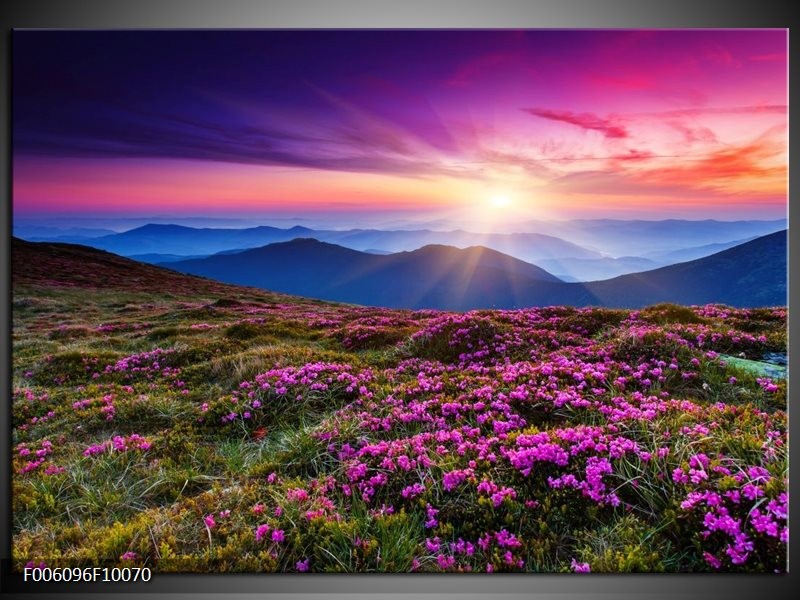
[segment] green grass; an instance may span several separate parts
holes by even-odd
[[[541,326],[525,330],[529,314],[480,310],[426,335],[423,330],[441,317],[307,301],[242,288],[147,291],[42,287],[29,283],[15,287],[13,302],[13,542],[16,565],[44,559],[48,564],[89,565],[135,551],[136,561],[162,571],[292,571],[306,559],[315,571],[368,572],[523,570],[537,572],[570,571],[572,561],[586,562],[597,572],[682,571],[708,570],[696,520],[679,507],[688,489],[671,478],[699,452],[740,474],[752,465],[764,466],[774,479],[763,488],[771,500],[786,490],[786,381],[775,380],[776,390],[768,392],[745,362],[729,359],[726,365],[708,351],[754,356],[786,348],[785,314],[764,309],[722,318],[700,309],[664,304],[641,310],[632,327],[632,311],[554,307],[538,311]],[[666,445],[670,454],[647,461],[629,453],[613,458],[613,473],[602,480],[622,501],[620,508],[597,504],[573,488],[553,489],[547,479],[568,473],[585,478],[587,454],[577,453],[563,469],[544,460],[526,477],[503,456],[521,436],[592,426],[633,441],[653,456]],[[346,365],[345,373],[361,377],[365,392],[334,379],[317,390],[311,380],[291,385],[286,393],[244,386],[271,369],[300,368],[312,364]],[[666,410],[651,417],[615,421],[596,407],[620,397],[636,408],[646,399],[692,402],[693,411]],[[761,536],[752,570],[770,570],[781,563],[786,547]],[[136,434],[146,439],[150,448],[85,454],[87,448]],[[520,548],[477,547],[482,536],[504,530],[520,538]],[[516,492],[497,506],[475,486],[485,479]],[[591,375],[583,386],[574,376],[582,360],[611,367],[603,376]],[[449,472],[472,468],[471,479],[449,491],[442,482]],[[255,540],[255,529],[264,523],[285,533],[285,541]],[[46,439],[53,444],[41,466],[25,471],[26,463]],[[263,408],[245,420],[237,404],[260,400]],[[138,370],[114,370],[117,360],[139,355]],[[508,403],[486,420],[475,404]],[[525,422],[506,433],[495,422],[509,420],[511,413]],[[458,366],[461,355],[486,350],[469,368]],[[403,497],[401,491],[420,481],[426,488],[418,497]],[[585,400],[587,404],[557,403],[560,391]],[[431,462],[406,469],[399,463],[421,455]],[[378,449],[356,461],[347,454],[370,445]],[[426,526],[428,504],[439,510],[436,526]],[[348,485],[357,462],[364,462],[365,476]],[[468,443],[480,438],[492,447],[482,454]],[[653,381],[642,385],[631,373],[640,368]],[[474,545],[471,555],[450,549],[461,542]],[[371,495],[361,496],[368,478],[377,478]],[[663,381],[649,372],[663,359]],[[512,397],[520,386],[532,392],[525,400]],[[521,370],[503,379],[499,374],[510,364]],[[440,549],[430,550],[425,541],[438,537]],[[167,351],[156,358],[140,358],[158,348]],[[416,402],[428,404],[424,414],[412,412]],[[729,480],[713,475],[713,485],[729,486]],[[214,515],[216,526],[205,527],[205,516]],[[508,563],[507,549],[524,567]],[[715,340],[698,347],[697,335]],[[233,410],[238,416],[232,422],[221,422]],[[454,435],[436,439],[439,429]]]

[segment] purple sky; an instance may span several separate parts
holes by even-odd
[[[784,30],[562,31],[321,30],[317,31],[130,31],[126,32],[16,31],[13,37],[13,195],[15,219],[35,220],[46,215],[119,218],[157,214],[229,216],[302,217],[327,214],[356,221],[368,215],[480,223],[497,228],[529,219],[592,217],[629,218],[782,218],[787,212],[787,34]]]

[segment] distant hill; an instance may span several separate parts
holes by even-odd
[[[544,259],[536,260],[535,263],[565,281],[591,281],[610,278],[625,274],[653,269],[664,265],[664,263],[641,257],[625,257],[615,258],[605,257],[603,258],[574,258]]]
[[[535,262],[542,259],[571,258],[602,258],[600,253],[586,248],[581,245],[552,235],[541,233],[478,233],[460,230],[448,231],[416,230],[357,230],[333,231],[319,230],[308,236],[331,243],[362,251],[371,250],[381,250],[391,252],[397,252],[414,250],[427,245],[445,245],[463,249],[475,246],[482,246],[514,257],[527,262]]]
[[[603,305],[618,307],[638,307],[660,302],[671,302],[686,304],[722,303],[738,307],[781,305],[787,304],[787,231],[783,230],[699,259],[636,274],[630,274],[608,280],[586,284],[588,288]]]
[[[99,230],[25,226],[15,227],[15,236],[32,241],[56,241],[86,245],[152,263],[205,257],[219,253],[232,253],[298,238],[310,238],[372,254],[388,254],[418,249],[427,245],[443,245],[464,248],[482,246],[539,266],[567,281],[594,281],[696,259],[785,228],[787,220],[759,221],[689,221],[685,220],[637,221],[600,219],[587,220],[532,222],[528,233],[479,233],[461,230],[406,229],[390,230],[364,229],[334,230],[296,226],[289,228],[266,226],[243,228],[204,228],[170,224],[148,224],[121,233]]]
[[[747,242],[757,238],[759,236],[751,236],[744,239],[734,240],[727,242],[709,244],[670,251],[662,251],[650,252],[644,255],[649,260],[660,262],[664,266],[678,262],[684,262],[693,260],[704,257]]]
[[[297,239],[290,242],[278,243],[229,255],[218,254],[204,259],[173,262],[164,265],[179,271],[213,278],[232,283],[247,285],[321,299],[390,307],[453,307],[458,310],[484,306],[506,307],[518,305],[531,288],[543,283],[562,285],[561,281],[541,268],[484,247],[461,249],[444,246],[430,245],[414,251],[383,255],[365,253],[311,239]]]
[[[539,233],[483,234],[461,231],[403,230],[390,231],[357,229],[340,231],[336,230],[314,230],[299,226],[286,229],[264,226],[242,229],[196,228],[179,225],[150,224],[120,233],[78,240],[82,243],[128,257],[155,254],[193,256],[206,256],[226,251],[260,247],[273,243],[293,240],[300,237],[311,238],[357,250],[375,253],[391,253],[414,250],[430,244],[448,245],[463,248],[479,245],[485,246],[530,262],[544,258],[601,258],[600,254],[554,236]]]
[[[204,258],[208,255],[202,255],[190,256],[171,254],[146,253],[144,254],[139,254],[131,255],[126,258],[150,264],[156,264],[193,259]]]
[[[149,224],[137,228],[87,241],[91,246],[126,256],[146,254],[199,255],[207,255],[231,249],[255,247],[278,241],[284,241],[305,235],[311,230],[299,226],[287,229],[265,226],[243,229],[199,228],[165,224]]]
[[[697,260],[606,280],[586,283],[565,283],[541,268],[482,247],[463,249],[432,245],[415,251],[383,255],[368,254],[310,239],[299,239],[232,254],[220,254],[201,259],[167,263],[165,268],[146,264],[84,246],[56,243],[31,243],[13,237],[11,249],[13,285],[41,284],[87,288],[115,288],[169,293],[211,289],[223,295],[230,287],[216,280],[314,298],[377,306],[463,310],[475,308],[513,308],[554,305],[597,306],[637,308],[662,302],[690,304],[720,303],[740,307],[785,305],[787,301],[787,232],[783,230]],[[211,278],[199,278],[175,271]]]
[[[625,256],[640,256],[653,259],[653,253],[663,253],[712,244],[722,244],[737,240],[750,239],[787,229],[787,219],[767,220],[744,220],[736,221],[668,219],[664,220],[636,220],[588,219],[565,221],[535,221],[524,224],[527,231],[539,231],[568,240],[574,241],[584,247],[593,249],[616,257]],[[698,258],[703,255],[678,257],[682,260]]]
[[[39,225],[28,225],[22,224],[13,226],[13,232],[14,236],[23,238],[30,241],[41,241],[59,239],[65,240],[70,239],[87,239],[116,234],[116,232],[109,229],[77,227],[69,227],[63,228]]]
[[[168,263],[169,268],[235,283],[317,298],[378,306],[459,310],[475,308],[516,308],[525,306],[567,304],[581,306],[639,307],[660,302],[687,304],[723,303],[735,306],[782,305],[786,303],[786,230],[763,237],[701,259],[601,281],[574,283],[560,281],[547,271],[486,248],[476,247],[463,250],[441,246],[428,246],[419,250],[383,256],[364,253],[310,239],[301,239],[229,255],[218,255],[198,260]]]

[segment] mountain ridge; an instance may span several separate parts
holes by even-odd
[[[362,253],[323,242],[306,240],[266,246],[234,255],[218,255],[204,259],[167,263],[169,268],[238,283],[329,300],[393,307],[465,310],[472,308],[517,308],[534,305],[572,304],[577,306],[596,305],[625,308],[633,308],[665,301],[687,304],[718,302],[741,306],[755,301],[762,305],[786,303],[786,231],[768,235],[700,259],[609,279],[587,282],[562,282],[546,270],[480,247],[465,250],[433,245],[414,251],[381,256]],[[465,272],[460,280],[447,279],[444,267],[449,260],[452,271],[456,257],[476,268],[470,275]],[[314,278],[314,285],[303,286],[292,280],[292,274]],[[284,248],[302,249],[306,254],[280,255]],[[513,267],[513,276],[491,271]],[[389,269],[387,277],[379,277],[380,269]],[[275,265],[280,265],[284,273],[275,272]],[[258,264],[258,260],[273,261],[266,265]],[[337,256],[336,265],[329,260],[331,256]],[[349,257],[353,264],[343,261],[342,256]],[[315,270],[303,262],[313,262]]]
[[[433,245],[418,250],[387,255],[370,254],[307,238],[252,249],[236,254],[222,254],[200,259],[167,263],[162,266],[149,265],[93,248],[71,244],[28,242],[12,237],[12,274],[14,283],[44,282],[77,287],[127,287],[167,290],[172,286],[219,286],[222,290],[230,284],[337,302],[391,307],[466,310],[477,308],[520,308],[528,306],[568,305],[637,308],[662,302],[689,304],[719,303],[734,306],[770,306],[786,304],[787,282],[787,232],[783,230],[700,259],[600,281],[580,283],[564,282],[542,268],[479,246],[463,249]],[[266,272],[268,287],[257,275]]]
[[[298,224],[285,228],[268,225],[233,228],[152,222],[119,233],[109,232],[105,235],[71,235],[63,230],[54,230],[47,236],[46,231],[21,225],[15,228],[15,235],[33,241],[55,241],[92,246],[155,264],[162,262],[208,256],[222,252],[231,253],[300,237],[312,237],[327,242],[374,254],[386,254],[417,249],[430,244],[440,244],[464,248],[481,245],[544,268],[568,281],[588,281],[608,278],[694,259],[786,227],[785,220],[759,221],[691,221],[676,219],[658,221],[606,219],[534,222],[527,233],[474,233],[463,228],[447,229],[408,226],[392,230],[359,227],[348,229],[316,229]]]

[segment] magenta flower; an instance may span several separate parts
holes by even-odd
[[[285,535],[283,530],[274,530],[271,535],[272,542],[281,543],[285,541]]]
[[[262,524],[257,527],[255,533],[255,537],[256,541],[261,541],[270,530],[270,526],[267,524]]]
[[[438,526],[438,521],[436,518],[436,516],[440,511],[429,504],[426,504],[426,513],[428,518],[425,524],[425,528],[432,528]]]
[[[424,485],[420,483],[417,483],[410,486],[405,487],[401,492],[401,496],[404,498],[413,498],[423,493],[426,489]]]
[[[437,563],[440,569],[445,570],[451,568],[455,563],[455,557],[446,555],[440,553],[437,557]]]
[[[703,556],[707,563],[715,569],[719,569],[721,566],[721,561],[714,555],[708,552],[703,552]]]
[[[571,561],[571,569],[576,573],[589,573],[591,569],[589,563],[584,562],[580,563],[573,558]]]

